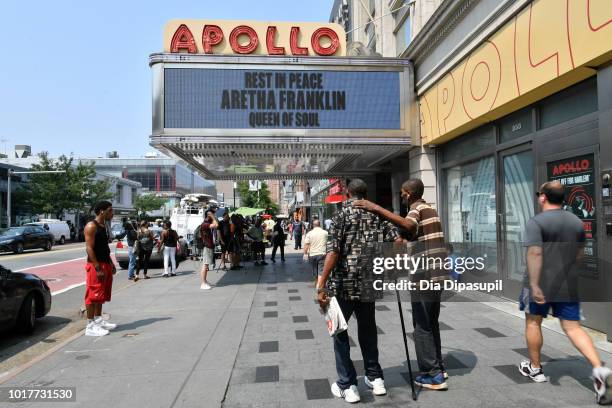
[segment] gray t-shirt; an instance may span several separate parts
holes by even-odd
[[[578,284],[577,253],[584,247],[585,235],[582,221],[575,215],[567,211],[559,209],[555,210],[544,211],[531,218],[526,225],[524,247],[537,246],[542,247],[543,259],[540,281],[540,285],[548,301],[576,301]],[[525,271],[524,286],[529,287],[528,271]]]

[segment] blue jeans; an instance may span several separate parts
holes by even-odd
[[[338,302],[347,323],[354,311],[357,320],[358,330],[358,341],[360,346],[363,359],[365,374],[369,380],[373,380],[377,378],[384,378],[382,370],[378,360],[379,354],[377,344],[377,331],[375,317],[375,306],[374,302],[366,302],[354,301],[337,298]],[[350,348],[348,331],[344,331],[334,336],[334,348],[337,372],[339,377],[336,383],[340,389],[346,389],[353,385],[357,385],[357,374],[350,356]]]
[[[136,265],[137,254],[135,253],[134,248],[133,246],[128,246],[128,254],[129,260],[128,273],[128,277],[134,277],[134,272]]]

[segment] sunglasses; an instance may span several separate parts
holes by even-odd
[[[536,191],[535,194],[536,197],[538,197],[542,194],[544,194],[538,191]]]

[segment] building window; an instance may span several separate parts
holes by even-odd
[[[398,54],[400,54],[407,48],[411,41],[411,26],[410,24],[411,22],[409,14],[407,17],[399,27],[395,34]]]
[[[376,51],[376,27],[374,23],[375,22],[370,22],[366,27],[366,34],[368,43],[367,46],[369,48],[373,51]]]
[[[473,162],[452,167],[445,171],[445,179],[447,203],[446,216],[448,229],[447,234],[448,241],[453,244],[456,252],[460,254],[469,249],[478,248],[479,256],[487,255],[487,273],[496,273],[497,236],[496,231],[496,201],[495,168],[493,155]]]
[[[116,185],[116,199],[118,204],[122,204],[123,202],[123,186],[119,185]]]
[[[598,110],[597,89],[597,85],[596,78],[592,78],[554,95],[543,101],[540,105],[540,127],[543,129],[556,125]]]
[[[495,147],[495,136],[493,126],[483,126],[457,139],[452,140],[444,145],[442,157],[444,162],[460,160],[469,156]]]
[[[410,3],[406,0],[394,3],[391,6],[395,23],[394,35],[395,35],[397,50],[398,55],[402,54],[408,46],[412,40],[410,7]]]

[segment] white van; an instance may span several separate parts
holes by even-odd
[[[54,237],[54,241],[62,246],[66,240],[70,239],[70,230],[69,226],[66,221],[62,221],[55,219],[41,219],[40,221],[27,224],[28,225],[33,225],[42,226],[46,230],[50,232]]]

